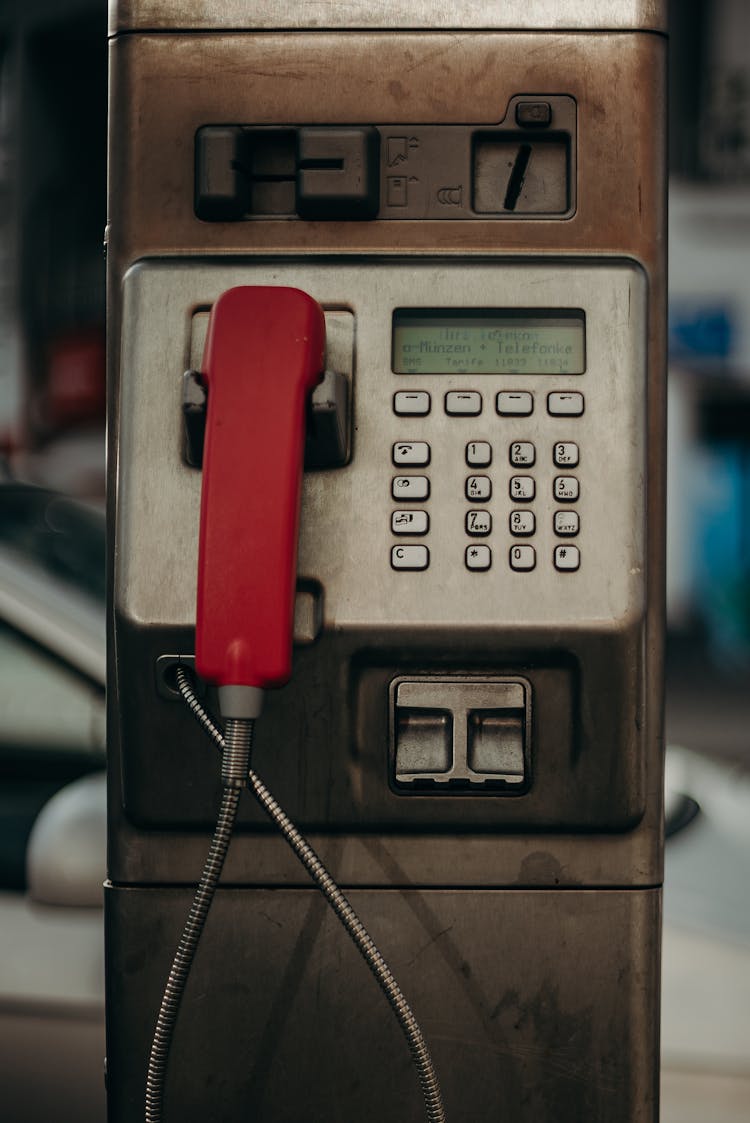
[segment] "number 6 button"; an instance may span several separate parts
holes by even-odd
[[[571,502],[576,501],[579,497],[579,482],[577,478],[572,476],[559,476],[555,478],[553,487],[554,497],[557,501],[566,502]]]

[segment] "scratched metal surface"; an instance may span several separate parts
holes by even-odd
[[[360,28],[443,28],[636,30],[667,31],[667,5],[665,0],[502,0],[459,0],[451,4],[439,4],[432,0],[381,0],[376,5],[367,0],[346,0],[342,3],[332,3],[328,0],[310,0],[302,4],[276,0],[257,0],[252,4],[245,0],[110,0],[110,34],[128,30],[163,30],[178,29],[213,30],[279,28]]]

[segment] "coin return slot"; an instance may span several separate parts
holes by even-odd
[[[524,789],[529,777],[528,750],[530,723],[531,687],[525,679],[427,678],[397,679],[391,685],[391,747],[392,775],[397,791],[459,795],[465,792],[518,792]]]
[[[468,766],[472,772],[496,777],[508,784],[521,784],[524,779],[524,710],[472,711],[468,717]]]
[[[404,709],[399,710],[397,736],[397,772],[405,774],[419,774],[448,772],[452,762],[453,723],[450,713],[423,709]]]

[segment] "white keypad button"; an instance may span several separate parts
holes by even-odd
[[[466,463],[470,466],[487,466],[491,463],[492,455],[492,451],[489,442],[481,441],[469,442],[466,446]]]
[[[578,511],[573,510],[564,510],[555,512],[554,519],[554,530],[557,535],[564,536],[576,536],[579,532],[580,523]]]
[[[579,482],[577,478],[572,476],[559,476],[554,479],[553,486],[553,492],[556,500],[566,502],[571,502],[579,499]]]
[[[391,564],[394,569],[403,570],[422,570],[427,568],[429,564],[429,549],[423,545],[396,545],[391,548]]]
[[[396,442],[392,448],[392,458],[395,465],[403,464],[425,466],[430,463],[430,446],[426,442],[417,441],[413,442]]]
[[[553,461],[555,466],[562,467],[569,466],[573,467],[578,465],[579,461],[579,452],[578,445],[573,442],[556,442],[553,448]]]
[[[467,512],[465,523],[467,533],[473,536],[486,536],[491,532],[492,526],[492,519],[490,513],[484,510],[471,510]]]
[[[548,394],[547,402],[549,414],[559,416],[578,416],[584,413],[584,401],[583,394],[579,392],[552,392]]]
[[[430,490],[430,485],[428,477],[420,475],[413,476],[396,476],[392,482],[392,494],[395,499],[408,501],[428,499]]]
[[[532,500],[535,495],[535,482],[533,477],[527,476],[513,476],[510,480],[509,488],[511,500],[520,501],[525,501]]]
[[[491,497],[492,486],[490,478],[486,476],[471,476],[466,479],[465,490],[466,498],[471,500],[476,499],[487,499]]]
[[[526,416],[531,414],[533,410],[533,395],[529,392],[518,392],[506,391],[497,393],[496,404],[496,409],[498,414],[503,415],[519,415]]]
[[[556,546],[554,553],[554,561],[555,567],[559,570],[564,570],[568,571],[577,570],[580,565],[580,553],[577,546],[565,544]]]
[[[408,416],[423,416],[429,413],[431,406],[430,394],[425,391],[400,391],[394,394],[393,404],[394,412],[399,415]]]
[[[509,518],[509,528],[511,533],[515,536],[527,536],[532,535],[535,531],[535,516],[532,511],[522,510],[511,511]]]
[[[482,544],[477,544],[467,547],[465,555],[465,559],[466,567],[471,570],[486,570],[490,568],[492,560],[491,550],[489,546]]]
[[[535,448],[532,442],[514,442],[510,445],[509,452],[510,463],[515,466],[530,466],[534,464],[535,460]]]
[[[470,415],[475,416],[481,413],[482,407],[481,393],[474,391],[452,391],[445,394],[445,410],[448,415]]]
[[[397,510],[392,512],[391,523],[391,529],[394,534],[409,535],[421,535],[427,533],[429,526],[429,517],[427,512],[419,510]]]
[[[530,570],[534,568],[536,563],[536,556],[534,548],[530,545],[527,544],[523,545],[516,545],[510,548],[510,565],[513,570]]]

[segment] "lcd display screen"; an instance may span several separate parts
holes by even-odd
[[[392,370],[398,374],[582,374],[585,369],[585,317],[582,310],[436,309],[397,309],[393,316]]]

